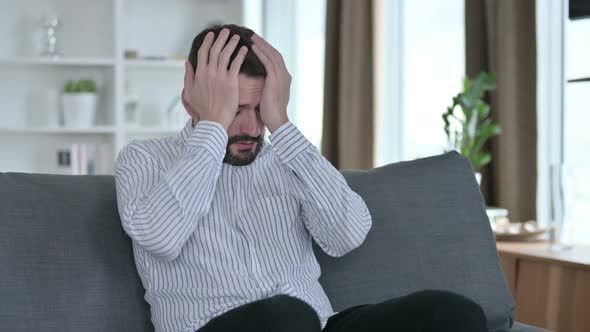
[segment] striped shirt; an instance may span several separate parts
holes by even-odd
[[[156,331],[195,331],[216,316],[246,303],[280,294],[290,295],[306,302],[318,313],[323,326],[334,311],[318,280],[321,270],[312,250],[312,238],[330,256],[342,256],[362,243],[371,226],[371,218],[363,199],[350,189],[342,176],[299,131],[292,123],[287,123],[275,131],[264,144],[257,158],[248,166],[234,166],[223,163],[228,137],[224,128],[216,122],[200,121],[193,127],[190,119],[179,136],[134,141],[122,149],[117,159],[115,174],[119,212],[124,230],[131,237],[137,269],[146,292],[145,299],[151,305],[152,319]]]

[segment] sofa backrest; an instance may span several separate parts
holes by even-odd
[[[69,176],[11,173],[0,173],[0,331],[153,331],[150,320],[148,304],[143,300],[144,291],[135,268],[130,240],[122,230],[117,212],[114,179],[110,176]]]
[[[341,258],[333,258],[326,255],[315,245],[316,255],[322,267],[321,282],[336,311],[358,304],[373,303],[424,289],[440,289],[449,290],[467,296],[481,305],[486,313],[489,331],[509,331],[514,318],[514,305],[500,266],[494,238],[485,210],[485,205],[469,161],[455,152],[419,160],[393,164],[367,171],[343,171],[344,175],[352,189],[363,197],[372,215],[373,225],[365,241],[360,247]]]

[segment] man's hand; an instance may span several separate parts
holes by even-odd
[[[198,51],[197,68],[195,72],[190,62],[186,62],[184,85],[182,96],[185,105],[195,120],[206,120],[218,122],[227,130],[233,121],[238,108],[239,99],[238,80],[238,75],[247,51],[247,47],[242,46],[228,69],[231,55],[239,42],[239,36],[235,35],[227,42],[230,33],[228,29],[222,29],[214,43],[214,34],[209,31]]]
[[[287,69],[283,59],[282,55],[267,42],[255,33],[252,37],[252,49],[261,61],[265,67],[267,74],[261,98],[260,110],[261,120],[270,131],[271,133],[288,121],[287,110],[290,94],[290,86],[292,78]]]

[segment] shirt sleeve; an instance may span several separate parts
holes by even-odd
[[[218,123],[207,121],[200,121],[194,128],[192,133],[174,165],[166,170],[162,169],[156,156],[142,144],[134,142],[122,149],[118,156],[115,168],[115,176],[119,214],[125,231],[133,241],[149,254],[163,260],[173,260],[179,255],[183,246],[195,229],[201,217],[209,212],[222,164],[228,138],[225,129]]]
[[[342,256],[361,245],[372,225],[370,213],[363,199],[350,188],[341,173],[331,165],[291,122],[287,122],[273,133],[269,138],[273,148],[282,162],[294,176],[292,191],[301,203],[303,222],[314,239],[325,252],[332,256]]]

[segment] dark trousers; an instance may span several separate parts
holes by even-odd
[[[486,319],[483,311],[480,306],[467,298],[447,291],[425,290],[376,304],[355,306],[330,317],[323,332],[443,332],[487,332]],[[229,311],[213,319],[197,332],[232,332],[236,331],[249,332],[321,332],[320,321],[315,312],[309,305],[298,299],[284,295],[280,295],[247,304]]]

